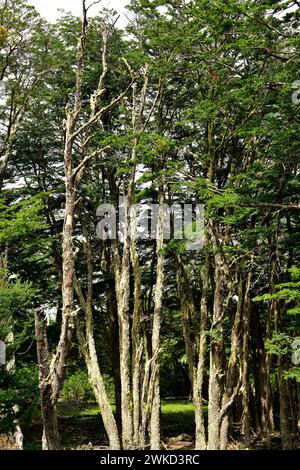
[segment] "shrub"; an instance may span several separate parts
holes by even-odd
[[[63,401],[89,401],[93,399],[93,394],[92,387],[89,381],[88,374],[84,371],[77,371],[77,372],[69,376],[65,381],[62,392],[61,397]]]

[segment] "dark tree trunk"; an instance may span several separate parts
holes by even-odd
[[[54,405],[51,398],[52,394],[52,388],[50,384],[45,385],[47,386],[41,388],[41,406],[43,422],[43,433],[42,444],[43,450],[59,450],[62,448],[61,444],[58,430],[57,413],[57,409],[55,403]]]
[[[114,383],[115,394],[116,414],[116,420],[118,428],[119,434],[121,436],[122,429],[121,410],[121,387],[120,364],[119,341],[119,332],[118,317],[116,300],[115,295],[115,289],[110,288],[107,293],[107,307],[108,329],[108,336],[109,344],[113,345],[115,346],[109,349],[113,375]]]
[[[57,416],[56,402],[53,391],[53,384],[50,376],[49,357],[46,330],[46,321],[43,310],[35,311],[35,332],[37,347],[37,353],[39,368],[39,373],[41,405],[43,424],[43,431],[42,446],[43,450],[61,450],[61,446],[58,429]]]

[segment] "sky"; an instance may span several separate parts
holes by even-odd
[[[82,4],[81,0],[28,0],[28,3],[34,6],[41,15],[50,21],[55,21],[61,14],[57,9],[63,9],[76,15],[81,15],[82,9]],[[90,11],[91,15],[95,14],[104,7],[112,8],[120,13],[120,18],[118,22],[118,26],[121,27],[125,26],[127,22],[125,15],[125,7],[129,2],[129,0],[103,0],[100,4],[92,7]],[[93,3],[93,0],[87,1],[87,5]]]

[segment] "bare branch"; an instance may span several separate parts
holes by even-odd
[[[100,109],[95,115],[90,118],[88,122],[84,124],[78,129],[73,133],[72,138],[74,139],[84,131],[88,129],[96,122],[97,122],[104,113],[110,110],[124,98],[133,84],[135,80],[132,80],[128,86],[126,88],[118,97],[113,100],[106,106]]]
[[[73,171],[73,178],[75,178],[78,173],[83,169],[87,162],[93,158],[98,154],[103,152],[111,147],[109,145],[105,147],[99,150],[99,149],[96,150],[91,154],[85,157],[82,161]]]
[[[94,116],[96,112],[96,108],[98,101],[103,95],[105,93],[105,89],[104,84],[106,76],[108,72],[107,54],[108,52],[108,44],[110,33],[108,29],[106,24],[104,22],[104,27],[102,35],[103,42],[102,61],[102,71],[97,88],[94,93],[91,97],[91,116]]]
[[[101,3],[103,1],[101,0],[97,0],[93,2],[87,7],[86,6],[86,11],[88,14],[88,12],[92,7]]]
[[[277,209],[285,211],[292,210],[300,210],[300,205],[294,204],[287,204],[267,203],[251,203],[253,204],[243,205],[241,206],[244,207],[251,207],[256,208],[254,207],[260,208],[273,209]]]
[[[146,128],[152,116],[152,115],[161,95],[163,85],[163,81],[164,80],[160,79],[159,87],[152,106],[148,115],[142,128],[142,130],[143,132]]]

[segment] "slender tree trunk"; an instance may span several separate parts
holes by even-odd
[[[242,375],[242,401],[243,405],[242,428],[242,432],[244,436],[245,444],[247,448],[250,446],[250,413],[249,409],[250,397],[249,365],[249,345],[250,323],[250,294],[252,274],[249,271],[247,278],[245,293],[245,300],[243,312],[243,351],[242,358],[243,356]]]
[[[271,383],[271,375],[272,359],[270,354],[266,353],[265,356],[265,363],[262,368],[263,380],[263,423],[262,421],[264,435],[266,436],[268,443],[270,446],[271,435],[274,431],[273,406],[272,402]],[[272,308],[270,305],[268,313],[266,333],[266,339],[270,339],[272,334]]]
[[[203,406],[203,380],[205,367],[206,345],[206,334],[205,330],[207,321],[207,300],[209,259],[207,252],[203,279],[200,312],[199,335],[199,351],[197,365],[195,365],[195,358],[194,349],[190,334],[190,325],[195,316],[195,307],[191,289],[181,256],[175,253],[176,261],[177,279],[178,291],[183,313],[183,332],[185,344],[185,348],[188,360],[189,374],[192,389],[193,401],[195,408],[195,450],[206,450],[206,437],[204,421]]]
[[[300,433],[300,384],[298,381],[297,384],[297,401],[298,405],[297,410],[297,425],[298,433]]]
[[[124,242],[121,272],[119,279],[116,283],[116,289],[118,306],[119,328],[119,337],[121,381],[122,423],[122,444],[124,450],[129,450],[133,448],[133,426],[132,407],[131,384],[131,368],[130,364],[131,350],[130,321],[129,309],[130,291],[130,243],[129,239],[130,219],[130,203],[129,198],[125,198]]]
[[[285,365],[285,357],[279,354],[278,359],[278,386],[279,394],[280,416],[280,429],[282,442],[282,446],[283,450],[287,450],[292,449],[293,446],[291,432],[291,412],[288,393],[288,382],[284,379]],[[281,307],[276,300],[274,303],[274,308],[276,311],[276,319],[275,324],[276,330],[279,334],[283,329],[284,323],[283,325],[282,311]]]
[[[298,416],[298,406],[296,380],[294,379],[288,379],[286,382],[288,398],[289,400],[290,411],[291,417],[291,433],[296,434],[298,430],[297,428]]]
[[[274,431],[274,424],[273,409],[271,385],[271,378],[272,358],[270,354],[266,354],[263,372],[265,376],[264,387],[264,405],[265,411],[263,423],[263,431],[268,443],[270,447],[271,435]],[[270,252],[270,293],[272,294],[276,292],[275,286],[278,278],[277,269],[277,233],[275,232],[272,236],[270,242],[271,247]],[[266,340],[271,339],[276,308],[276,303],[273,299],[268,306],[268,310],[266,326],[266,334],[265,336]]]
[[[186,272],[185,273],[184,263],[180,255],[175,252],[175,263],[177,274],[177,280],[178,292],[181,304],[182,311],[183,315],[183,334],[185,345],[185,351],[186,351],[191,389],[193,390],[194,377],[195,373],[195,367],[194,346],[191,339],[190,332],[190,325],[195,316],[195,307],[192,292]]]
[[[222,401],[222,406],[223,408],[230,399],[239,379],[239,366],[238,362],[239,350],[239,345],[241,321],[242,310],[244,305],[244,282],[241,273],[238,290],[238,302],[231,335],[231,351],[226,377],[226,385]],[[227,450],[228,438],[228,434],[230,423],[230,417],[231,409],[229,408],[223,418],[221,423],[220,436],[220,450]]]
[[[87,266],[87,275],[88,283],[87,296],[85,300],[81,287],[76,279],[74,285],[82,307],[85,312],[86,334],[84,335],[77,320],[77,335],[79,342],[81,351],[85,360],[89,376],[93,389],[95,397],[99,406],[105,429],[107,433],[109,441],[110,449],[115,450],[120,450],[120,442],[118,430],[110,402],[109,401],[99,363],[94,339],[93,316],[93,256],[92,247],[88,227],[83,225],[83,232],[86,240],[85,247]]]
[[[205,368],[205,363],[207,343],[206,328],[208,316],[207,305],[208,284],[209,280],[209,255],[207,249],[207,240],[206,238],[204,247],[206,250],[204,275],[203,273],[202,293],[200,307],[200,330],[199,351],[198,362],[194,379],[193,394],[193,400],[195,408],[195,450],[206,450],[207,444],[204,419],[203,406],[203,384]]]
[[[71,346],[71,342],[74,325],[74,319],[75,315],[73,302],[74,298],[75,255],[74,251],[73,240],[75,223],[74,222],[76,206],[76,186],[73,165],[73,150],[75,138],[74,132],[77,124],[81,107],[81,91],[84,66],[84,55],[88,24],[87,19],[87,11],[85,7],[85,3],[83,0],[83,18],[81,36],[78,44],[77,59],[76,85],[74,106],[72,110],[67,109],[66,132],[64,155],[65,197],[65,214],[62,239],[62,321],[59,342],[56,349],[56,353],[50,363],[46,381],[50,384],[51,390],[51,399],[54,411],[63,384],[65,372],[66,362]],[[46,429],[44,429],[44,440],[47,441],[47,436]],[[43,361],[48,362],[45,351]],[[47,443],[48,447],[57,444],[53,443]],[[41,335],[46,337],[46,329]],[[42,382],[40,384],[41,389],[45,386]],[[55,419],[51,420],[54,424]],[[43,340],[44,345],[47,343]]]
[[[263,345],[261,335],[261,329],[259,317],[259,313],[257,310],[257,304],[253,303],[251,306],[250,313],[251,339],[252,358],[252,362],[254,381],[254,397],[255,417],[256,423],[255,430],[256,428],[256,433],[260,436],[262,432],[262,405],[261,378],[261,368],[263,352]]]
[[[215,276],[214,299],[212,325],[211,330],[210,353],[209,397],[208,410],[208,450],[219,450],[220,446],[220,404],[222,388],[222,369],[223,341],[223,310],[222,305],[223,301],[222,292],[222,272],[223,270],[221,257],[214,233],[212,235],[215,263]]]
[[[282,442],[282,446],[283,450],[289,450],[293,447],[291,434],[290,419],[290,409],[287,390],[287,383],[284,377],[284,373],[285,369],[284,364],[284,358],[280,356],[278,358],[278,379],[279,393],[280,415],[280,429]]]
[[[141,275],[137,250],[136,247],[135,236],[131,240],[131,245],[130,249],[134,275],[134,305],[132,325],[132,384],[133,406],[133,439],[135,448],[140,449],[140,437],[141,415],[141,407],[143,407],[143,403],[141,403],[141,361],[143,348],[143,344],[141,336],[142,299],[141,298]],[[135,224],[135,218],[131,221]],[[133,231],[133,226],[132,228],[131,234]]]
[[[164,262],[165,256],[163,251],[164,243],[164,191],[162,186],[159,191],[159,206],[157,228],[157,269],[155,293],[154,310],[152,332],[152,362],[151,366],[153,385],[153,397],[150,422],[150,442],[151,450],[160,450],[160,376],[160,357],[159,359],[160,341],[161,315],[163,294],[164,274]]]
[[[119,340],[119,332],[118,317],[117,302],[115,296],[115,285],[113,288],[109,287],[107,294],[107,303],[108,333],[109,344],[114,345],[114,347],[110,349],[109,353],[110,355],[113,375],[114,381],[115,395],[116,413],[116,419],[120,437],[121,436],[122,430],[121,407],[121,390],[120,363]]]
[[[260,319],[260,312],[255,303],[254,302],[251,312],[253,344],[253,363],[255,387],[255,395],[259,417],[260,431],[265,437],[268,432],[268,420],[267,399],[266,401],[268,382],[267,384],[266,365],[266,353],[263,338],[263,328]]]
[[[87,339],[77,324],[77,337],[80,345],[80,349],[84,357],[93,391],[98,405],[99,406],[105,429],[107,433],[109,441],[109,446],[111,450],[120,450],[121,447],[117,425],[113,414],[111,405],[108,398],[103,379],[99,366],[94,340],[93,336],[90,332]]]
[[[37,352],[39,368],[40,381],[39,390],[40,388],[41,407],[43,422],[43,431],[42,446],[43,450],[60,450],[62,447],[60,441],[58,429],[57,416],[56,402],[53,398],[53,384],[50,375],[48,346],[47,341],[45,312],[42,309],[35,312],[35,333],[37,345]]]

